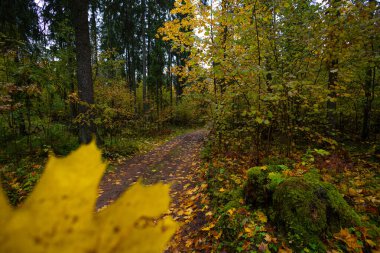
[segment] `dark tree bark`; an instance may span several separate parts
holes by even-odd
[[[92,0],[91,5],[91,37],[93,49],[92,60],[92,64],[95,65],[95,70],[94,68],[95,75],[95,79],[98,75],[98,41],[97,30],[96,18],[97,4],[97,0]]]
[[[227,56],[226,54],[227,52],[227,46],[228,28],[227,23],[226,21],[224,25],[223,23],[222,40],[223,58],[223,60],[224,62]],[[227,20],[228,14],[228,1],[224,0],[222,0],[222,14]],[[220,81],[220,90],[221,96],[224,92],[225,94],[226,86],[227,86],[226,79],[223,77]]]
[[[173,106],[173,94],[172,81],[173,83],[172,78],[172,73],[171,69],[172,65],[172,52],[171,54],[170,49],[168,49],[169,60],[168,63],[168,82],[167,89],[169,89],[170,93],[170,106]]]
[[[362,127],[361,138],[363,141],[368,139],[370,136],[370,125],[371,117],[372,103],[374,99],[374,90],[375,72],[375,68],[368,68],[366,72],[366,77],[364,85],[365,101],[364,100],[363,115],[363,122]]]
[[[330,98],[327,102],[327,116],[329,124],[334,128],[335,128],[337,124],[336,113],[336,104],[335,100],[337,96],[335,91],[338,78],[338,59],[332,59],[329,65],[328,83],[329,97]]]
[[[147,54],[146,35],[146,16],[145,18],[146,12],[146,7],[145,0],[142,0],[142,6],[143,10],[141,18],[142,30],[142,65],[143,71],[142,69],[143,79],[143,113],[145,113],[148,111],[147,96],[147,69]]]
[[[175,79],[175,83],[176,101],[176,106],[180,102],[183,91],[183,88],[180,79],[181,78],[177,75],[176,75]],[[177,56],[176,54],[176,62],[177,66],[183,66],[183,64],[180,58],[181,56],[180,52]]]
[[[89,0],[71,0],[70,5],[73,25],[75,30],[75,40],[77,63],[77,70],[78,92],[81,103],[78,108],[80,113],[87,114],[90,105],[94,104],[94,96],[91,63],[91,49],[89,33],[88,12]],[[91,122],[83,122],[80,127],[79,132],[79,139],[80,143],[90,143],[94,129]],[[92,119],[86,119],[90,121]]]
[[[341,1],[339,0],[329,0],[329,8],[327,12],[327,19],[331,22],[330,26],[331,26],[328,36],[328,60],[327,65],[329,73],[328,74],[328,82],[329,98],[327,102],[327,119],[330,125],[335,129],[337,125],[336,104],[335,100],[337,96],[336,91],[336,86],[338,79],[338,65],[339,61],[337,53],[338,48],[339,36],[339,25],[334,23],[339,19],[340,15],[340,9],[339,9]]]
[[[363,141],[369,139],[370,135],[370,128],[372,109],[372,104],[374,100],[375,96],[376,66],[371,67],[370,61],[366,70],[366,75],[363,90],[364,88],[365,98],[363,110],[363,122],[362,127],[361,138]],[[374,35],[370,33],[369,42],[366,46],[369,54],[368,57],[370,59],[374,59],[376,54],[374,45],[375,43]],[[369,0],[368,3],[371,9],[375,10],[376,2],[373,0]],[[374,12],[371,11],[368,16],[370,19],[370,21],[374,19]]]

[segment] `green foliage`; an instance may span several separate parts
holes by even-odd
[[[35,162],[24,158],[17,162],[11,163],[1,167],[0,172],[0,177],[3,182],[5,192],[8,197],[11,204],[15,206],[17,205],[26,198],[32,190],[39,179],[41,174],[43,170],[43,166]]]
[[[318,154],[322,156],[326,156],[330,155],[330,152],[327,151],[322,149],[314,149],[314,151],[317,155]]]
[[[274,191],[280,183],[282,183],[285,179],[284,175],[281,173],[275,172],[271,172],[268,174],[268,178],[270,181],[267,186],[267,187],[270,191]]]
[[[175,124],[182,125],[192,125],[190,124],[199,125],[203,125],[205,121],[205,108],[201,108],[202,105],[195,99],[190,96],[186,96],[180,100],[178,104],[174,107],[172,122]]]
[[[193,92],[203,96],[204,102],[210,110],[209,114],[212,130],[213,149],[222,152],[233,152],[248,153],[255,157],[256,164],[260,164],[260,156],[276,147],[289,157],[296,144],[318,143],[322,148],[328,147],[335,148],[342,133],[350,135],[362,133],[362,138],[368,138],[370,130],[374,134],[380,130],[376,122],[379,117],[378,112],[373,105],[378,105],[379,99],[375,96],[379,91],[379,76],[372,74],[378,70],[379,27],[375,25],[378,12],[378,5],[377,1],[354,2],[334,1],[323,4],[317,4],[312,1],[252,2],[227,0],[222,3],[221,8],[206,6],[202,2],[177,1],[172,12],[182,14],[167,22],[159,31],[164,40],[172,43],[173,50],[181,50],[189,55],[184,66],[176,68],[174,72],[183,79]],[[204,37],[190,31],[205,31]],[[201,53],[199,47],[208,49]],[[320,155],[327,154],[318,149]]]
[[[111,139],[117,136],[122,136],[122,131],[131,127],[131,122],[134,117],[133,101],[133,97],[129,90],[125,85],[125,80],[114,78],[99,78],[95,84],[95,92],[97,96],[94,112],[92,119],[85,119],[85,121],[92,120],[96,127],[97,127],[98,133],[103,138],[109,137]]]
[[[107,142],[104,144],[106,151],[105,155],[108,157],[119,157],[117,156],[125,157],[129,156],[138,152],[139,150],[139,142],[135,140],[131,139],[124,138],[122,137],[123,138],[118,138],[115,140],[111,142]]]
[[[212,143],[209,141],[205,141],[205,142],[201,150],[200,155],[201,159],[207,161],[209,161],[212,157]]]

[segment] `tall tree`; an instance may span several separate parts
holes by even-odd
[[[376,21],[374,20],[377,6],[378,4],[373,0],[369,0],[368,5],[363,8],[364,10],[362,15],[365,23],[369,28],[367,37],[364,45],[366,53],[366,57],[368,61],[365,72],[365,78],[363,88],[365,97],[363,109],[363,120],[361,136],[362,140],[367,140],[370,135],[370,126],[372,106],[375,97],[376,75],[376,65],[374,60],[376,56],[376,47],[375,42],[376,26],[375,28]]]
[[[93,51],[92,54],[92,62],[94,66],[95,64],[95,78],[98,74],[98,66],[97,68],[98,60],[98,39],[97,18],[97,14],[98,4],[99,6],[98,0],[92,0],[91,3],[91,19],[90,17],[91,23],[91,39]]]
[[[94,94],[91,64],[91,49],[89,33],[88,12],[89,0],[72,0],[70,4],[73,25],[75,30],[75,40],[77,63],[77,72],[78,90],[79,100],[80,98],[79,112],[85,115],[89,112],[89,108],[94,102]],[[92,134],[95,132],[90,118],[87,122],[83,122],[80,127],[79,132],[79,139],[81,143],[87,143],[91,141]]]
[[[147,98],[148,89],[147,82],[147,55],[146,34],[146,5],[145,0],[142,0],[142,9],[141,20],[142,28],[141,32],[142,32],[141,36],[142,38],[142,65],[143,93],[143,110],[144,114],[148,109]]]
[[[337,98],[336,88],[338,80],[338,76],[339,58],[338,59],[339,51],[339,33],[340,29],[339,25],[341,1],[339,0],[330,0],[329,3],[329,7],[326,12],[327,16],[326,20],[328,21],[327,48],[327,67],[329,72],[328,75],[328,85],[329,95],[327,103],[327,118],[330,125],[335,128],[337,124],[336,107],[336,96]]]

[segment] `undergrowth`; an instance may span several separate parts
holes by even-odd
[[[212,228],[209,233],[210,240],[216,252],[290,252],[328,252],[368,252],[379,249],[380,238],[379,221],[379,183],[380,167],[378,163],[359,159],[355,160],[351,159],[351,154],[345,151],[331,153],[322,149],[308,149],[304,152],[297,152],[290,158],[275,154],[262,159],[262,166],[252,167],[252,159],[248,156],[232,156],[228,154],[220,155],[211,152],[210,143],[206,143],[201,155],[204,160],[204,169],[208,186],[208,191],[214,215],[210,223]]]

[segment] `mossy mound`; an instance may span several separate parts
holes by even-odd
[[[301,177],[294,177],[288,178],[277,187],[273,195],[273,217],[275,222],[279,228],[285,231],[290,235],[300,239],[304,243],[318,243],[319,245],[320,240],[333,233],[338,232],[341,228],[359,225],[360,222],[359,217],[353,209],[346,202],[334,186],[328,183],[322,182],[318,179],[318,174],[313,173],[309,173]]]
[[[248,179],[244,187],[244,192],[245,202],[253,207],[268,207],[272,202],[272,196],[278,184],[285,180],[285,176],[281,172],[287,169],[287,166],[281,165],[271,165],[269,166],[254,167],[248,170],[247,175],[248,175]]]

